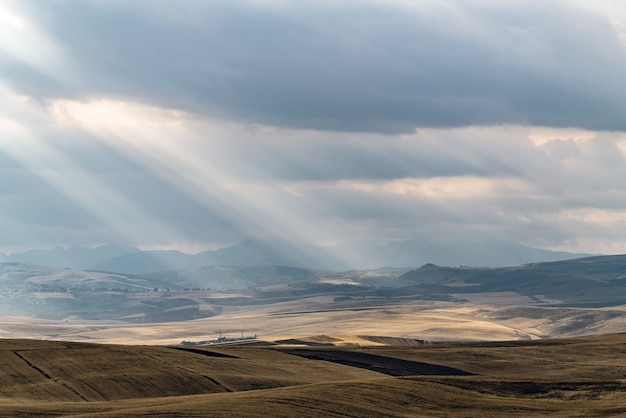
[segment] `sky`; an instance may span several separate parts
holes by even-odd
[[[1,0],[0,5],[0,252],[9,253],[32,248],[123,243],[146,249],[177,249],[191,253],[223,247],[251,237],[269,236],[326,246],[417,239],[441,241],[510,241],[540,248],[604,254],[626,253],[626,5],[622,0],[571,1],[501,0],[226,0]]]

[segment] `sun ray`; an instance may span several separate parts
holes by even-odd
[[[160,239],[164,236],[169,236],[173,239],[180,239],[181,233],[172,228],[168,223],[157,218],[150,212],[108,184],[80,163],[71,159],[56,147],[53,140],[41,138],[30,128],[10,118],[1,118],[0,123],[0,152],[5,153],[18,162],[29,171],[44,181],[59,193],[86,211],[109,230],[112,237],[118,236],[121,241],[133,243],[149,242]]]
[[[50,111],[63,126],[84,130],[143,166],[150,172],[171,184],[213,212],[217,212],[237,225],[244,226],[250,235],[281,238],[296,245],[303,242],[324,242],[329,240],[329,231],[318,221],[331,215],[311,201],[304,199],[286,191],[282,183],[270,177],[239,157],[224,145],[231,133],[217,122],[195,118],[183,112],[127,102],[99,100],[90,102],[60,101],[51,104]]]

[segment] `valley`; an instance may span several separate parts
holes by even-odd
[[[332,271],[295,267],[210,265],[140,274],[79,270],[14,262],[0,263],[0,357],[4,365],[0,373],[0,417],[69,416],[76,417],[263,416],[434,416],[612,416],[626,413],[626,356],[626,256],[603,256],[501,267],[441,266],[426,264],[418,268],[391,268]]]
[[[389,268],[336,272],[277,266],[239,267],[215,265],[137,275],[75,270],[18,263],[0,263],[1,308],[0,336],[10,338],[62,339],[70,341],[163,344],[216,339],[220,331],[237,337],[241,332],[279,339],[285,336],[335,334],[347,336],[374,335],[435,341],[523,340],[613,333],[626,331],[626,256],[602,256],[563,261],[503,267],[444,267],[427,264],[417,269]]]

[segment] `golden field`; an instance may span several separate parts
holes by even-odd
[[[364,346],[332,335],[294,339],[278,344],[258,340],[246,345],[218,345],[187,347],[88,344],[58,341],[0,340],[0,354],[3,366],[0,372],[0,416],[13,417],[49,416],[96,417],[315,416],[536,416],[616,416],[626,414],[626,335],[617,335],[529,341],[451,343],[410,345],[410,340],[378,338],[378,345]],[[363,336],[360,341],[364,343],[370,338]]]
[[[0,317],[0,338],[18,338],[124,344],[155,344],[160,345],[177,344],[184,340],[195,341],[215,339],[220,331],[225,335],[238,336],[242,331],[247,335],[257,335],[264,339],[281,339],[290,336],[307,336],[321,334],[331,334],[347,336],[370,335],[384,335],[402,338],[441,341],[490,341],[563,337],[617,333],[626,331],[626,311],[623,306],[600,308],[574,308],[535,306],[519,306],[421,301],[396,301],[379,304],[377,299],[356,301],[353,306],[333,302],[332,296],[319,296],[282,302],[268,303],[258,306],[226,306],[220,315],[202,319],[136,324],[119,321],[88,321],[83,319],[51,320],[29,317]]]

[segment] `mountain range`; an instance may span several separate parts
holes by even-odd
[[[321,312],[379,309],[390,314],[398,307],[414,304],[443,302],[447,304],[509,306],[496,318],[522,317],[539,319],[567,314],[569,322],[559,325],[564,333],[571,324],[577,332],[591,329],[599,315],[607,320],[622,319],[626,314],[622,311],[608,312],[605,308],[624,304],[626,300],[626,255],[614,255],[501,267],[450,267],[428,264],[416,269],[387,268],[344,271],[340,273],[293,267],[268,266],[244,267],[211,265],[135,275],[76,270],[14,262],[0,263],[0,315],[34,317],[51,319],[112,320],[130,322],[165,322],[219,316],[223,311],[246,310],[253,306],[274,306],[281,316],[290,303],[296,312],[311,312],[312,307]],[[597,313],[587,310],[601,308]]]
[[[429,263],[444,266],[501,266],[563,260],[585,257],[591,254],[576,254],[538,249],[515,243],[494,241],[484,242],[446,243],[420,239],[393,242],[380,246],[369,246],[356,244],[333,247],[322,247],[304,243],[275,239],[249,239],[240,243],[213,251],[205,251],[194,255],[172,250],[161,250],[143,251],[133,246],[108,244],[92,248],[74,246],[69,248],[58,247],[46,250],[32,250],[8,255],[0,254],[0,262],[18,262],[83,270],[94,270],[128,274],[142,274],[162,271],[195,268],[210,265],[219,265],[241,267],[264,266],[283,266],[338,271],[353,269],[371,269],[385,266],[394,267],[417,267]]]

